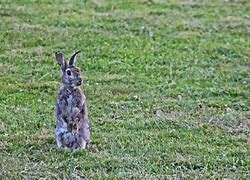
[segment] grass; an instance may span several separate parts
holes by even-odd
[[[249,59],[250,55],[250,3],[246,0],[228,1],[218,0],[208,1],[160,0],[151,2],[144,0],[117,1],[113,0],[58,1],[2,0],[0,6],[0,40],[0,110],[0,179],[51,179],[56,178],[75,179],[79,178],[96,179],[128,179],[211,178],[250,179],[250,63]],[[77,50],[82,51],[78,64],[85,77],[84,91],[88,99],[89,112],[92,125],[92,148],[88,151],[71,152],[56,148],[54,134],[55,120],[54,116],[56,95],[60,84],[60,69],[55,60],[54,51],[63,51],[68,57]]]

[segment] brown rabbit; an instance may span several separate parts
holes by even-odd
[[[80,87],[82,84],[82,78],[79,69],[75,65],[77,60],[79,56],[79,52],[76,52],[71,58],[68,65],[65,59],[64,54],[60,52],[56,52],[55,55],[57,61],[61,68],[62,74],[62,85],[60,89],[57,97],[56,108],[56,127],[55,132],[57,144],[58,147],[62,147],[67,148],[73,150],[81,148],[82,149],[88,148],[90,145],[90,128],[87,109],[86,98]]]

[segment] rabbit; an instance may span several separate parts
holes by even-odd
[[[56,59],[58,63],[61,68],[62,74],[62,85],[60,89],[57,97],[56,108],[56,126],[55,131],[57,146],[72,150],[81,149],[85,149],[90,147],[90,126],[86,101],[86,97],[80,87],[82,84],[83,80],[81,76],[80,71],[75,65],[79,57],[79,51],[74,54],[71,58],[68,65],[65,59],[64,54],[60,52],[55,52]]]

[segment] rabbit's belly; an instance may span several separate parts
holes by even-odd
[[[70,113],[72,109],[73,102],[73,98],[72,95],[69,95],[66,100],[66,107],[65,105],[66,111]]]
[[[57,143],[58,147],[65,147],[73,150],[79,148],[85,149],[87,144],[87,143],[84,139],[81,134],[77,133],[78,134],[73,134],[67,131],[61,132],[58,127],[56,130],[56,134]],[[60,132],[57,131],[58,129]]]

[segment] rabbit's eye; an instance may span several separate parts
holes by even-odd
[[[70,76],[71,75],[71,71],[69,70],[67,70],[67,75]]]

